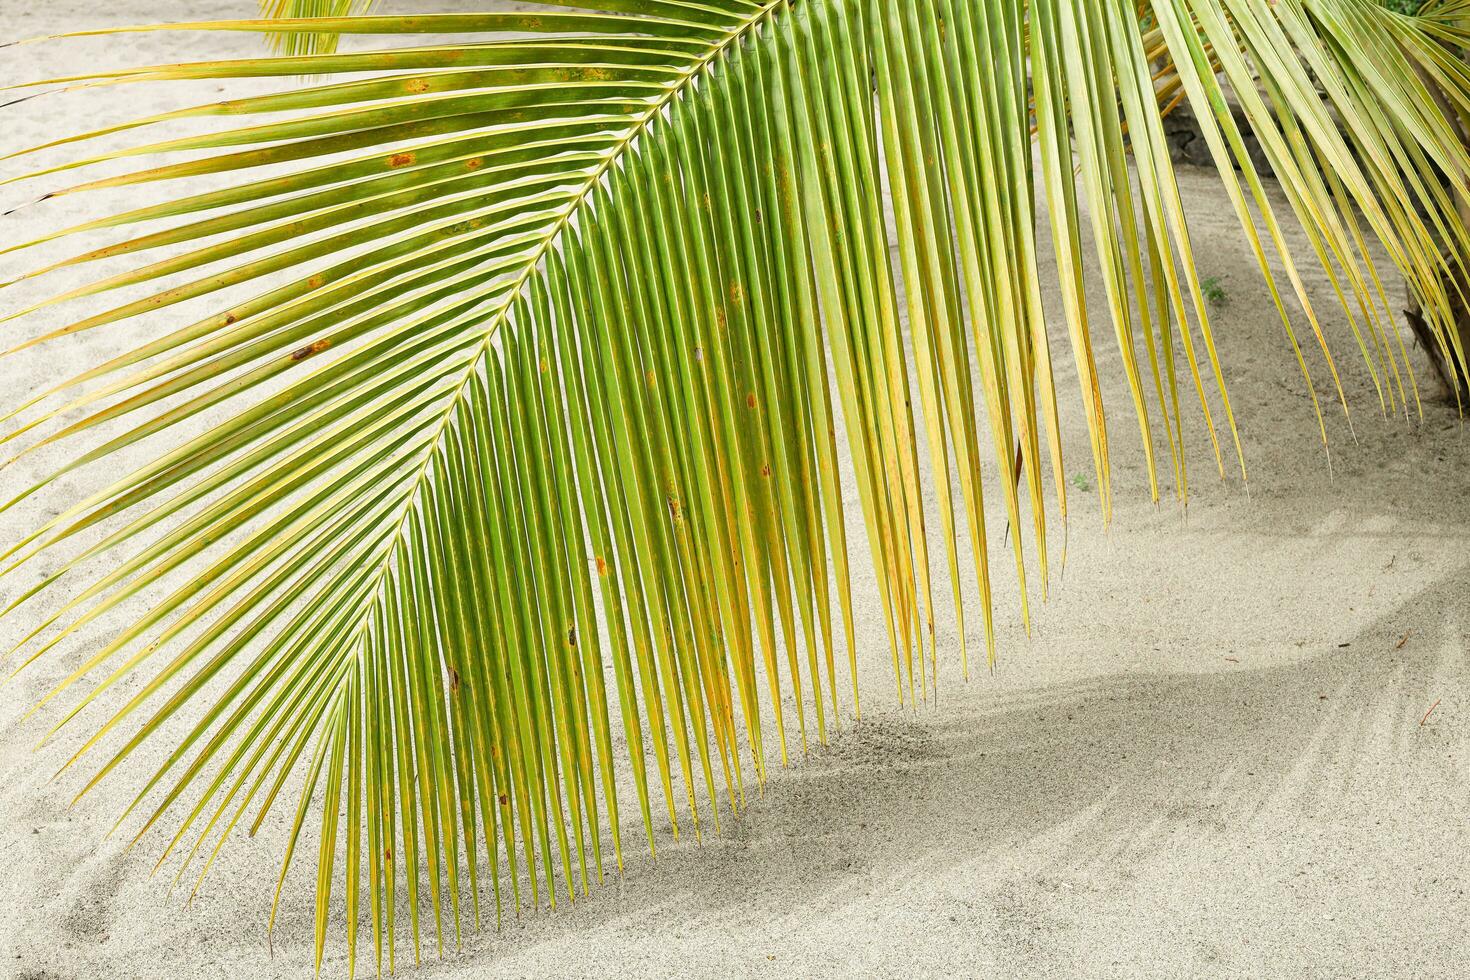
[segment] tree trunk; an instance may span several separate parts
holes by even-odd
[[[1450,254],[1446,259],[1442,285],[1452,304],[1453,329],[1458,335],[1460,355],[1456,355],[1452,339],[1439,337],[1426,319],[1417,298],[1410,295],[1410,306],[1404,313],[1408,324],[1432,364],[1448,398],[1463,406],[1470,400],[1470,376],[1466,372],[1470,349],[1470,310],[1466,304],[1470,297],[1470,284],[1463,269],[1470,266],[1470,256],[1462,256],[1458,264]],[[1470,118],[1453,104],[1438,84],[1421,65],[1411,59],[1414,69],[1463,145],[1470,150]],[[1451,187],[1450,191],[1455,197],[1458,215],[1464,227],[1470,230],[1470,190]],[[1462,60],[1465,52],[1455,52]]]

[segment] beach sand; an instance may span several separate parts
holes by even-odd
[[[1226,479],[1219,479],[1197,404],[1185,403],[1192,492],[1185,512],[1167,480],[1154,506],[1111,330],[1096,333],[1111,418],[1116,509],[1106,529],[1095,497],[1072,486],[1066,563],[1025,635],[998,507],[991,508],[999,661],[986,670],[973,570],[964,575],[971,677],[964,681],[946,571],[935,561],[940,670],[938,701],[899,707],[874,581],[863,546],[853,554],[864,717],[780,770],[740,815],[674,841],[660,816],[657,861],[640,849],[636,807],[625,807],[626,866],[574,905],[508,916],[437,955],[430,932],[416,977],[555,976],[1464,976],[1470,941],[1470,793],[1470,441],[1416,351],[1425,418],[1384,417],[1346,321],[1300,234],[1290,230],[1353,409],[1351,434],[1303,318],[1296,324],[1323,399],[1331,462],[1284,332],[1214,173],[1180,171],[1202,274],[1217,277],[1229,299],[1214,312],[1218,342],[1251,478],[1246,489],[1227,444]],[[78,659],[47,658],[3,687],[0,711],[0,978],[303,978],[312,975],[311,855],[288,884],[272,942],[264,930],[292,799],[255,838],[234,841],[191,903],[188,881],[170,890],[173,866],[149,877],[167,834],[127,847],[139,821],[106,834],[165,749],[154,745],[71,808],[86,773],[49,777],[86,739],[86,721],[33,752],[59,711],[21,717]],[[260,47],[252,35],[141,35],[0,49],[0,84],[121,64],[250,55]],[[104,122],[261,89],[209,84],[105,89],[50,97],[0,110],[4,151]],[[163,3],[0,0],[0,40],[127,22],[246,15],[254,0],[173,0]],[[148,317],[0,362],[5,403],[134,344],[160,326]],[[135,202],[112,192],[51,200],[0,220],[4,240],[19,240]],[[1093,481],[1069,354],[1058,365],[1069,475]],[[96,275],[68,271],[0,293],[3,313]],[[1,475],[7,496],[65,459],[65,445],[33,455]],[[68,480],[50,500],[0,517],[7,543],[81,487]],[[91,298],[3,328],[28,336],[105,306]],[[0,279],[77,250],[71,243],[0,258]],[[61,185],[62,175],[0,189],[0,210]],[[322,975],[346,976],[345,946],[334,931]],[[6,647],[41,619],[39,608],[0,629]],[[856,489],[848,482],[849,533],[862,542]],[[89,635],[92,645],[123,621],[107,616]],[[1053,513],[1052,561],[1061,559],[1062,524]],[[19,174],[29,161],[4,161],[0,176]]]

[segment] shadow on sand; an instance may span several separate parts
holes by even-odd
[[[1358,790],[1401,795],[1407,807],[1422,793],[1453,793],[1465,777],[1450,753],[1455,736],[1423,715],[1434,701],[1463,702],[1470,675],[1465,617],[1470,587],[1469,566],[1438,580],[1346,643],[1277,667],[1163,675],[1125,674],[1030,692],[952,693],[941,708],[881,714],[849,728],[809,759],[773,775],[760,798],[697,844],[688,834],[676,845],[661,835],[658,861],[630,851],[625,875],[612,874],[574,907],[506,917],[504,929],[466,937],[464,958],[492,961],[499,955],[573,935],[594,926],[653,928],[665,911],[691,930],[776,920],[800,903],[835,908],[874,890],[890,890],[938,868],[1023,856],[1040,882],[1108,862],[1125,879],[1132,860],[1168,846],[1168,837],[1250,833],[1253,816],[1266,807],[1291,807],[1305,817],[1336,806]],[[1398,773],[1413,771],[1421,781],[1400,786]],[[641,832],[630,826],[624,842],[642,842]]]

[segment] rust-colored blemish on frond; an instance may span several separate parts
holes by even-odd
[[[608,574],[608,562],[601,556],[599,555],[594,557],[595,563],[599,577],[606,577]]]
[[[577,643],[577,633],[575,625],[573,625],[568,628],[567,637],[568,646],[575,647]]]
[[[331,346],[331,340],[322,338],[305,347],[298,349],[291,354],[291,360],[294,362],[299,362],[309,358],[326,350]]]
[[[744,296],[743,287],[737,280],[730,283],[729,290],[730,299],[733,304],[738,305],[742,304]]]
[[[413,94],[420,94],[428,92],[430,87],[428,80],[423,78],[414,78],[406,81],[404,87],[407,92]]]
[[[229,313],[224,316],[224,321],[225,325],[231,325],[238,321],[238,317],[233,313]]]
[[[467,170],[472,171],[478,170],[484,166],[484,159],[480,157],[475,157],[466,161],[464,165]]]
[[[645,378],[647,386],[651,389],[656,386],[656,376],[652,370],[647,370],[645,373]]]
[[[726,313],[723,307],[716,307],[714,312],[717,324],[722,331],[727,327],[727,320]]]
[[[761,473],[762,477],[769,479],[773,473],[769,463],[764,463],[761,468]]]
[[[507,806],[509,803],[509,796],[505,793],[501,793],[498,797],[498,801],[501,806]]]
[[[546,357],[542,357],[539,361],[539,365],[540,373],[545,374],[549,373],[549,363]]]
[[[416,159],[416,154],[412,152],[403,152],[391,155],[388,159],[388,165],[393,168],[399,168],[413,164]]]
[[[677,524],[682,522],[682,510],[680,502],[677,496],[670,494],[667,499],[668,505],[673,522]]]
[[[449,667],[450,685],[450,691],[452,695],[459,695],[461,684],[460,674],[453,666]]]
[[[757,406],[757,396],[753,393],[747,393],[746,400],[746,404],[748,408],[754,410]]]
[[[319,289],[326,283],[326,278],[324,274],[319,273],[312,276],[307,280],[307,284],[310,289]]]

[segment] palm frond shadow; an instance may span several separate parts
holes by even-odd
[[[1438,580],[1348,641],[1282,667],[1202,674],[1122,675],[1060,686],[1030,696],[953,694],[938,714],[883,713],[836,738],[828,749],[769,783],[763,797],[715,835],[665,848],[656,863],[640,856],[624,876],[558,916],[535,916],[466,944],[494,943],[498,950],[544,939],[543,931],[656,921],[660,911],[677,911],[687,926],[765,922],[811,902],[835,907],[870,890],[890,892],[939,868],[985,861],[999,853],[1039,856],[1034,875],[1075,874],[1110,863],[1120,867],[1167,846],[1174,835],[1244,835],[1263,808],[1286,806],[1305,813],[1333,805],[1339,796],[1392,776],[1394,764],[1443,744],[1421,719],[1434,698],[1470,688],[1464,624],[1445,612],[1462,605],[1470,585],[1469,566]],[[1397,649],[1405,621],[1439,625]]]

